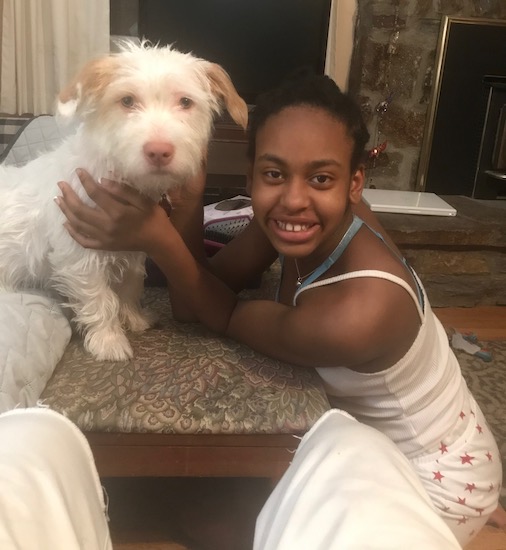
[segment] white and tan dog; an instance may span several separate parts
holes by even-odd
[[[84,347],[98,360],[124,360],[132,356],[132,349],[123,330],[142,331],[149,327],[148,317],[141,310],[140,301],[145,273],[145,254],[130,252],[122,253],[87,250],[76,243],[63,228],[64,218],[53,199],[58,194],[57,181],[68,181],[84,201],[91,201],[84,193],[75,172],[77,167],[85,168],[95,179],[110,177],[123,180],[156,201],[173,186],[181,185],[198,170],[212,130],[214,116],[226,107],[234,120],[245,129],[247,122],[247,106],[237,93],[228,75],[220,66],[167,47],[152,47],[144,43],[140,45],[124,44],[121,52],[90,61],[58,99],[58,113],[69,119],[77,117],[80,122],[77,132],[64,140],[56,150],[43,155],[21,167],[0,166],[0,289],[14,291],[29,288],[40,288],[57,291],[65,305],[73,309],[75,325],[84,335]]]

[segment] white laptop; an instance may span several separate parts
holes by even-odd
[[[428,192],[402,191],[398,190],[369,189],[364,189],[363,194],[363,198],[370,207],[372,211],[379,212],[411,214],[439,216],[456,216],[457,210],[436,194]]]

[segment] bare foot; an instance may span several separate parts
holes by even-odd
[[[488,520],[488,524],[504,530],[506,530],[506,512],[502,506],[498,504],[497,508],[491,515]]]

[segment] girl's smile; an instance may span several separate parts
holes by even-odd
[[[288,245],[298,245],[310,242],[313,239],[320,228],[320,224],[316,222],[299,221],[295,218],[285,219],[278,219],[270,218],[268,224],[268,226],[271,232],[276,235],[279,240],[284,242]]]
[[[309,227],[312,227],[308,224],[303,224],[305,223],[297,224],[299,223],[294,224],[289,222],[283,222],[279,220],[276,221],[276,222],[279,228],[284,231],[293,232],[303,232],[308,231]]]

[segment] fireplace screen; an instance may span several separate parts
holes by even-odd
[[[421,151],[417,182],[418,189],[448,195],[456,194],[485,199],[506,196],[506,129],[505,125],[506,97],[506,21],[500,20],[445,17],[442,22],[434,71],[434,81]]]

